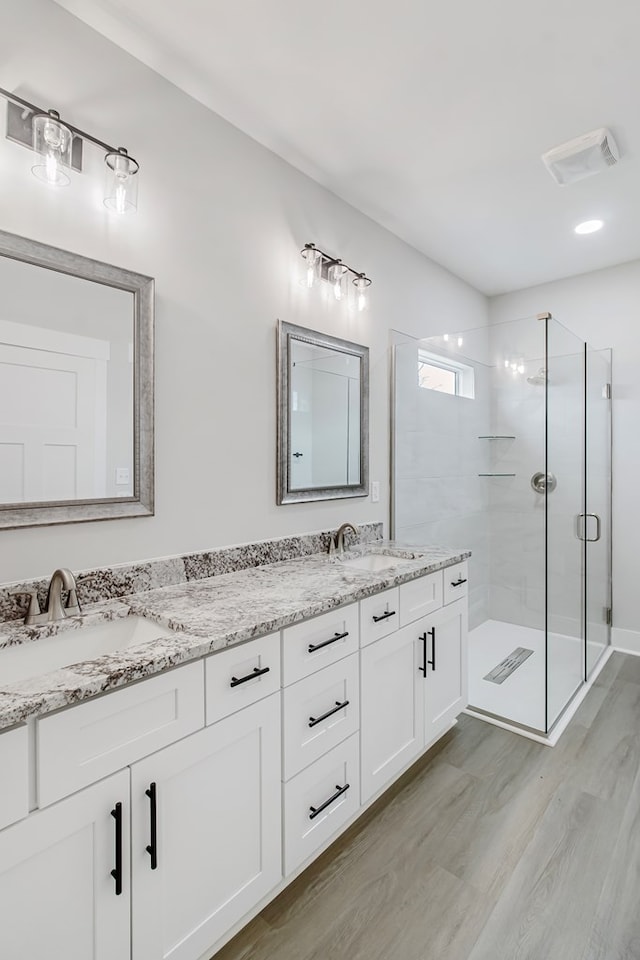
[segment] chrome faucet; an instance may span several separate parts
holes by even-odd
[[[55,570],[50,581],[45,609],[41,613],[36,591],[15,591],[12,595],[25,595],[30,597],[28,610],[24,621],[25,625],[36,625],[58,621],[68,617],[80,615],[81,611],[77,595],[77,585],[73,573],[67,568],[60,568]],[[68,592],[66,606],[62,605],[62,589]]]
[[[345,544],[344,534],[347,530],[351,530],[356,537],[360,534],[356,526],[349,522],[344,522],[338,529],[335,535],[331,539],[329,549],[329,555],[334,556],[343,557],[348,548],[348,544]]]

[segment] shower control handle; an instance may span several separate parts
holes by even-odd
[[[535,472],[531,478],[531,488],[537,493],[542,494],[551,493],[557,488],[557,478],[553,473]]]

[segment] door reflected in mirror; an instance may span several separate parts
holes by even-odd
[[[289,324],[281,323],[279,327],[279,411],[278,424],[279,456],[278,503],[362,496],[368,493],[368,348]]]
[[[56,502],[133,496],[134,473],[133,373],[134,301],[133,293],[8,258],[0,257],[0,287],[3,296],[0,311],[0,504]]]

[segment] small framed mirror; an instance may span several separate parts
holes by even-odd
[[[367,347],[291,324],[279,321],[277,336],[277,365],[278,401],[277,504],[368,496],[369,489],[369,351]]]
[[[0,529],[153,515],[154,475],[153,279],[47,245],[0,231],[0,507]]]

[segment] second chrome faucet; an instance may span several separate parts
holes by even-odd
[[[343,557],[348,548],[348,544],[345,544],[345,532],[349,530],[357,537],[359,536],[359,531],[356,525],[349,522],[344,522],[338,529],[335,535],[331,539],[329,547],[329,552],[330,556]]]

